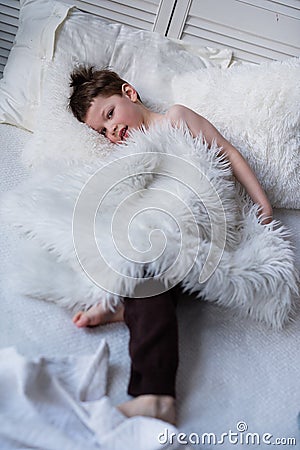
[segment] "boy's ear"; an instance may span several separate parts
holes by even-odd
[[[138,98],[136,90],[135,91],[134,87],[127,83],[124,83],[122,86],[122,93],[126,96],[130,98],[133,102],[137,101],[137,97]]]

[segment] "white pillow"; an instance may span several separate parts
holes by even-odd
[[[45,64],[52,59],[54,53],[55,35],[58,27],[64,20],[71,6],[52,0],[21,0],[21,5],[18,31],[6,65],[4,70],[3,77],[0,81],[0,122],[15,125],[32,131],[36,118],[36,113],[40,100],[41,86],[45,73]]]
[[[76,10],[69,5],[53,0],[23,0],[21,4],[19,29],[4,72],[4,76],[0,83],[0,122],[9,123],[33,131],[36,125],[36,119],[45,80],[47,64],[57,52],[75,65],[79,62],[103,66],[110,65],[140,89],[148,84],[157,86],[157,96],[162,103],[171,100],[167,89],[174,74],[211,66],[228,67],[233,53],[228,49],[219,50],[193,46],[168,39],[156,33],[134,29],[123,25],[107,22],[96,16]],[[144,93],[145,97],[153,97],[153,93],[150,89]]]
[[[255,171],[273,206],[300,209],[300,72],[300,58],[291,58],[281,62],[274,61],[256,65],[238,66],[223,70],[216,68],[192,72],[174,77],[172,82],[173,102],[183,104],[207,118],[244,156]]]

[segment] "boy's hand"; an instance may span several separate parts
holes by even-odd
[[[273,220],[273,213],[271,205],[266,205],[268,206],[262,206],[259,211],[258,214],[258,216],[262,218],[261,223],[263,225],[265,225],[269,223]]]

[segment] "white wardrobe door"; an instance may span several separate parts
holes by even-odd
[[[280,1],[264,0],[178,0],[169,29],[168,36],[212,47],[228,47],[233,49],[235,58],[255,62],[271,59],[284,59],[290,56],[300,56],[300,0],[284,0]]]
[[[63,0],[66,2],[76,6],[83,11],[92,13],[108,20],[112,22],[116,22],[141,29],[156,31],[165,35],[171,15],[176,0]]]
[[[2,73],[10,50],[13,44],[14,38],[17,31],[18,26],[19,8],[19,0],[1,0],[0,3],[0,78],[2,77]]]

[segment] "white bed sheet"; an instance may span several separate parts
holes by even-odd
[[[297,444],[276,445],[277,448],[293,449],[300,448],[300,435],[297,416],[300,411],[300,360],[299,356],[300,340],[300,314],[284,331],[275,332],[249,320],[241,320],[233,317],[231,312],[192,298],[183,297],[180,301],[178,308],[180,339],[180,364],[177,381],[178,401],[178,427],[190,437],[189,433],[197,433],[201,438],[202,433],[214,433],[219,440],[222,433],[237,432],[237,422],[244,421],[249,429],[230,439],[239,439],[235,445],[225,436],[225,442],[217,444],[208,444],[208,437],[199,448],[208,449],[217,447],[243,449],[242,438],[247,433],[258,433],[253,444],[246,447],[269,450],[269,444],[257,443],[264,433],[271,433],[270,442],[275,442],[275,438],[295,438]],[[91,329],[77,330],[71,321],[71,313],[47,302],[26,298],[6,290],[2,286],[0,293],[1,310],[0,319],[0,348],[15,346],[19,352],[27,356],[43,355],[56,356],[76,354],[84,355],[95,352],[101,339],[106,338],[110,349],[109,384],[108,393],[113,405],[128,399],[126,392],[129,373],[128,332],[124,324],[113,324]],[[18,159],[25,141],[30,137],[29,133],[8,125],[0,125],[0,140],[1,144],[0,163],[1,171],[0,192],[11,189],[27,175]],[[297,266],[300,270],[300,210],[275,210],[275,217],[281,219],[293,232],[292,240],[296,249]],[[0,237],[0,281],[5,279],[7,262],[13,257],[17,239],[11,231],[2,226]],[[199,446],[192,444],[192,449]]]

